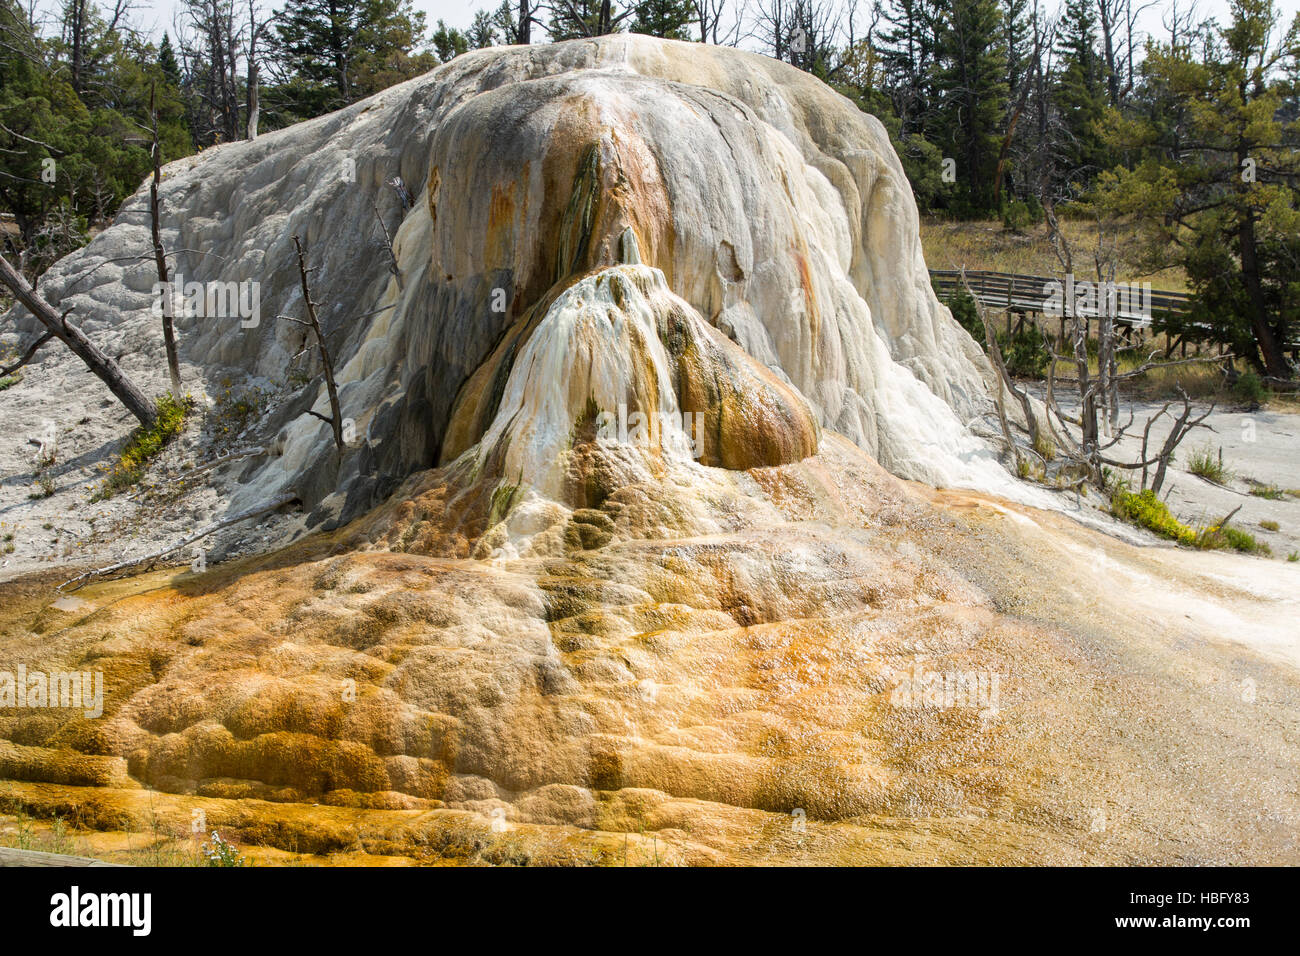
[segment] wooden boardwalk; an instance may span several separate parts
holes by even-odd
[[[93,858],[0,847],[0,867],[106,867],[123,866]]]
[[[1021,325],[1027,317],[1034,315],[1057,317],[1061,322],[1060,340],[1064,341],[1066,318],[1076,314],[1087,322],[1099,317],[1108,298],[1097,283],[1091,283],[1098,295],[1086,299],[1076,311],[1050,311],[1049,306],[1055,291],[1061,304],[1068,297],[1059,278],[1030,275],[966,270],[965,283],[983,306],[1007,312],[1007,331],[1011,331],[1012,317],[1019,316]],[[1139,296],[1123,294],[1129,284],[1118,284],[1116,322],[1129,342],[1135,332],[1151,327],[1153,321],[1160,318],[1185,315],[1191,311],[1192,301],[1190,294],[1153,289]],[[949,298],[963,288],[962,272],[953,270],[930,270],[932,282],[941,297]],[[1300,326],[1292,326],[1282,347],[1300,361]],[[1186,355],[1186,340],[1196,340],[1195,334],[1179,335],[1175,345],[1181,343]],[[1191,323],[1191,329],[1203,328],[1203,323]]]
[[[974,296],[985,306],[1023,315],[1048,315],[1053,288],[1060,295],[1064,290],[1060,279],[1042,276],[966,270],[965,277]],[[1153,289],[1141,296],[1124,294],[1129,284],[1118,284],[1116,322],[1121,325],[1141,327],[1149,326],[1154,317],[1187,314],[1191,309],[1191,298],[1188,294]],[[942,295],[950,296],[962,288],[962,272],[947,270],[929,270],[933,284]],[[1067,314],[1089,319],[1096,318],[1102,313],[1107,298],[1096,282],[1091,284],[1100,292],[1076,311],[1066,310]]]

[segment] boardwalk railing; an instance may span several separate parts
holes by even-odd
[[[985,306],[1023,315],[1048,314],[1055,294],[1055,306],[1069,316],[1096,318],[1104,311],[1108,298],[1099,284],[1093,283],[1099,292],[1079,306],[1072,302],[1060,279],[1051,277],[995,272],[966,270],[965,276],[973,295]],[[1146,326],[1157,316],[1187,314],[1191,308],[1190,296],[1184,293],[1157,290],[1131,295],[1125,294],[1129,284],[1118,284],[1116,321],[1121,325]],[[950,296],[963,288],[961,271],[930,270],[932,282],[941,295]]]
[[[981,304],[989,308],[1005,310],[1008,314],[1008,332],[1011,315],[1018,314],[1022,318],[1031,315],[1077,316],[1086,320],[1098,318],[1108,301],[1108,296],[1102,293],[1098,283],[1092,283],[1099,293],[1094,297],[1085,298],[1081,306],[1072,299],[1060,280],[1052,277],[967,270],[964,280]],[[1157,290],[1139,295],[1117,295],[1116,323],[1123,327],[1127,337],[1135,329],[1147,327],[1157,318],[1186,315],[1191,311],[1191,296],[1185,293]],[[953,270],[930,270],[932,283],[941,296],[949,298],[963,288],[962,272]],[[1284,339],[1283,349],[1291,352],[1293,359],[1300,360],[1300,325],[1293,325]],[[1190,329],[1206,329],[1205,323],[1190,323]],[[1130,284],[1118,284],[1117,289],[1131,288]],[[1178,342],[1185,342],[1187,335],[1179,335]],[[1061,311],[1051,311],[1052,306]]]

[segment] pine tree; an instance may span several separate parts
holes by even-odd
[[[466,35],[456,28],[448,27],[443,20],[439,19],[431,39],[434,51],[440,63],[445,63],[469,50],[470,44]]]
[[[5,234],[5,245],[25,259],[24,270],[33,275],[86,240],[89,227],[112,216],[123,199],[136,190],[151,165],[148,149],[141,143],[140,126],[150,126],[149,102],[153,94],[158,109],[160,138],[168,158],[178,158],[191,152],[177,91],[168,83],[158,60],[158,51],[95,20],[98,25],[85,36],[94,42],[86,47],[81,75],[86,93],[84,100],[72,87],[66,58],[70,48],[61,42],[40,38],[15,0],[0,0],[0,179],[0,208],[13,215],[18,235]]]
[[[1002,30],[1006,53],[1007,72],[1006,77],[1009,95],[1014,99],[1017,95],[1024,80],[1032,52],[1032,42],[1028,17],[1029,0],[1002,0]]]
[[[424,14],[413,9],[411,0],[288,0],[276,28],[275,54],[290,74],[290,82],[276,94],[286,100],[285,107],[302,119],[338,108],[424,71],[434,64],[432,58],[417,53],[424,41],[425,25]]]
[[[930,79],[936,43],[936,10],[933,0],[890,0],[889,5],[882,10],[882,17],[889,26],[880,34],[882,67],[893,108],[900,121],[902,135],[907,136],[920,132],[933,101]]]
[[[635,5],[635,15],[629,27],[630,32],[648,35],[668,39],[689,40],[691,35],[686,26],[696,21],[696,17],[691,0],[645,0]]]
[[[611,0],[572,0],[562,6],[553,7],[553,15],[546,28],[552,40],[559,41],[584,37],[593,37],[617,32],[625,21],[635,13],[634,7],[620,13]]]
[[[494,15],[489,11],[481,9],[476,12],[470,27],[466,33],[466,37],[471,48],[476,49],[482,49],[493,46],[498,42],[499,34]]]
[[[994,210],[993,194],[1008,99],[1005,44],[1002,29],[1002,15],[996,0],[954,0],[941,14],[936,39],[933,85],[940,95],[929,137],[942,148],[945,156],[956,160],[957,195],[953,210],[963,215],[982,215]]]
[[[1132,170],[1121,167],[1101,176],[1099,192],[1106,207],[1118,215],[1130,217],[1142,228],[1148,269],[1181,264],[1197,299],[1192,317],[1201,327],[1185,330],[1229,345],[1262,372],[1284,379],[1294,374],[1283,353],[1287,339],[1300,334],[1300,121],[1288,106],[1293,95],[1292,77],[1300,68],[1300,15],[1284,33],[1273,0],[1230,0],[1231,24],[1206,31],[1213,43],[1151,44],[1142,67],[1145,87],[1156,90],[1163,101],[1181,100],[1175,125],[1167,116],[1116,124],[1108,130],[1116,145],[1144,155]]]
[[[158,58],[158,64],[168,83],[174,87],[179,88],[181,83],[181,74],[170,39],[165,31],[159,47]]]
[[[1097,172],[1109,165],[1109,156],[1102,141],[1100,125],[1106,109],[1107,95],[1104,63],[1098,52],[1097,25],[1094,0],[1067,0],[1062,17],[1059,53],[1061,67],[1054,96],[1066,134],[1066,140],[1058,151],[1058,158],[1068,179],[1090,182]]]

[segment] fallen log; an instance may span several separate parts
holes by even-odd
[[[240,522],[275,510],[297,499],[296,492],[287,492],[268,502],[223,519],[182,540],[160,550],[103,568],[88,571],[57,586],[56,590],[61,592],[71,585],[73,590],[79,589],[91,580],[131,568],[149,562],[149,568],[156,562],[170,553],[180,550],[209,535]]]
[[[87,338],[79,327],[68,320],[66,311],[62,315],[0,255],[0,282],[11,290],[17,300],[43,324],[48,332],[68,346],[143,425],[149,426],[157,417],[156,406],[125,373],[116,362]]]
[[[195,467],[182,474],[175,477],[172,481],[180,481],[189,480],[229,462],[265,454],[266,447],[257,447],[237,450]]]

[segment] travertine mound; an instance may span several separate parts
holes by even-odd
[[[259,283],[260,323],[235,315],[185,318],[179,323],[187,376],[214,382],[252,377],[298,391],[268,426],[273,453],[250,462],[227,506],[240,510],[292,488],[318,525],[352,518],[384,498],[403,478],[475,445],[491,424],[528,317],[556,353],[622,346],[588,323],[556,329],[581,277],[637,259],[705,351],[677,359],[700,366],[679,376],[677,402],[701,402],[709,436],[704,464],[733,468],[780,463],[815,446],[806,418],[844,434],[897,474],[940,484],[993,488],[1003,479],[990,455],[961,425],[983,405],[985,361],[930,290],[911,191],[882,126],[813,77],[770,59],[729,49],[627,35],[543,46],[483,50],[342,111],[250,142],[226,145],[168,167],[162,193],[166,242],[185,281]],[[129,257],[148,251],[147,206],[142,192],[93,244],[51,269],[44,288],[145,382],[163,384],[151,261]],[[290,359],[304,347],[305,329],[275,317],[304,313],[291,239],[303,237],[341,385],[343,410],[359,439],[342,458],[333,454],[329,427],[304,411],[329,412],[323,382],[287,383]],[[374,206],[392,234],[400,276],[391,272]],[[614,394],[555,398],[568,415]],[[411,193],[409,209],[385,183],[398,175]],[[703,364],[723,360],[727,373],[710,378]],[[567,419],[532,423],[559,435]],[[49,349],[43,364],[76,361]],[[527,456],[517,447],[506,453],[518,469]],[[615,359],[645,364],[645,354]]]
[[[1265,576],[1232,561],[1132,549],[1054,516],[897,480],[1000,489],[1010,480],[961,422],[980,405],[983,360],[929,290],[910,192],[881,127],[811,77],[759,56],[637,36],[481,52],[335,115],[170,167],[164,191],[169,236],[186,278],[260,282],[261,322],[242,329],[237,315],[183,321],[188,378],[252,376],[297,391],[268,425],[269,454],[248,459],[225,507],[239,510],[293,488],[322,532],[241,560],[98,581],[71,597],[53,594],[54,573],[0,584],[0,671],[102,673],[102,711],[0,702],[0,810],[59,817],[102,830],[144,830],[203,818],[224,835],[285,852],[366,853],[508,862],[1294,862],[1300,683],[1293,668],[1295,565]],[[146,209],[137,198],[109,231],[54,269],[46,288],[156,392],[164,386],[147,258]],[[285,369],[303,344],[300,298],[293,235],[304,238],[357,444],[335,454],[320,381],[291,385]],[[36,383],[66,382],[80,402],[95,383],[56,349],[10,395],[30,409]],[[391,271],[372,203],[393,232],[397,274]],[[406,209],[384,182],[399,174],[415,195]]]

